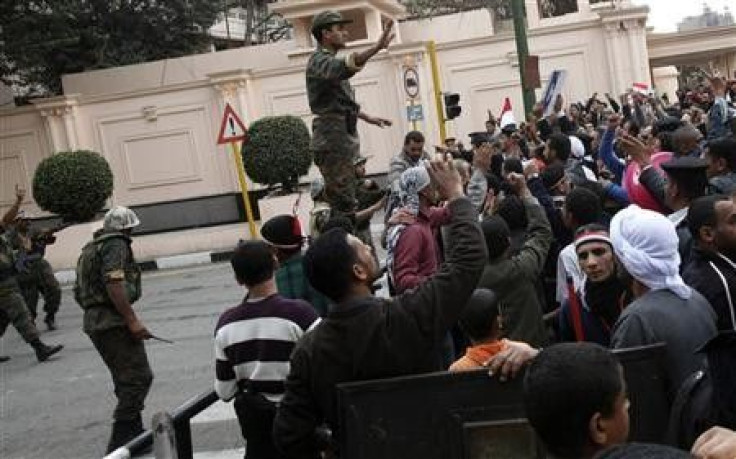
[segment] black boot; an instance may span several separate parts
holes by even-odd
[[[40,341],[40,339],[36,339],[30,343],[35,350],[38,361],[41,362],[46,361],[48,358],[62,350],[63,345],[57,345],[49,346]]]
[[[143,432],[142,420],[139,415],[135,420],[115,420],[113,426],[110,438],[108,444],[106,454],[110,454],[117,449],[125,445]]]
[[[48,330],[51,331],[56,330],[57,328],[55,321],[55,315],[53,314],[47,314],[44,320]]]

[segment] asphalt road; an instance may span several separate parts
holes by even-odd
[[[0,341],[0,354],[11,356],[11,361],[0,364],[0,459],[70,459],[102,457],[107,443],[115,401],[109,373],[86,335],[81,331],[82,311],[74,301],[71,290],[65,288],[58,322],[59,330],[48,333],[42,323],[42,340],[48,343],[60,343],[66,347],[46,363],[38,363],[32,350],[11,326]],[[212,335],[219,313],[240,302],[244,292],[234,281],[229,263],[165,272],[156,272],[144,275],[143,296],[135,308],[149,330],[156,335],[175,341],[174,345],[151,341],[147,343],[148,354],[155,377],[144,414],[144,423],[148,426],[154,413],[165,410],[172,410],[190,398],[212,388],[214,373]],[[193,425],[194,450],[213,451],[243,447],[236,420],[221,420]]]

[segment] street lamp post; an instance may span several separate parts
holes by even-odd
[[[526,67],[529,54],[526,30],[525,9],[524,0],[510,0],[511,4],[516,44],[520,73],[525,113],[525,118],[533,109],[536,102],[534,89],[530,87],[527,80],[528,76]]]

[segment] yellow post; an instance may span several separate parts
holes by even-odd
[[[240,151],[240,142],[230,142],[229,144],[235,160],[239,180],[247,218],[252,239],[257,239],[258,237],[248,194],[248,188],[242,158]]]
[[[430,41],[427,45],[427,49],[430,60],[431,69],[434,88],[435,104],[439,125],[441,145],[444,145],[446,137],[446,131],[443,107],[441,85],[437,59],[436,52],[436,46],[434,41]]]

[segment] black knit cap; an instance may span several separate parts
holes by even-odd
[[[278,215],[268,220],[261,228],[261,236],[267,243],[275,247],[285,249],[295,249],[301,247],[304,239],[301,232],[301,226],[298,219],[294,216],[290,215]]]

